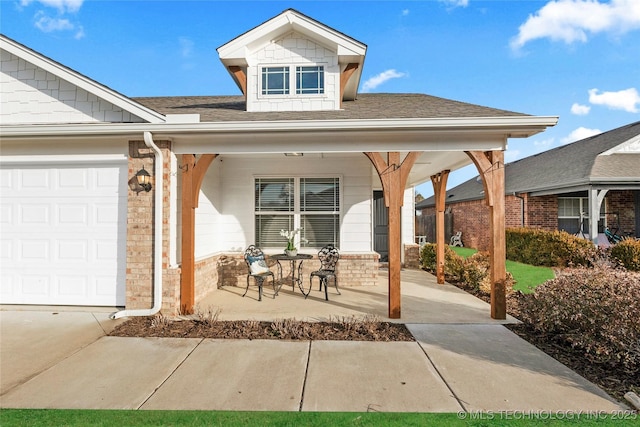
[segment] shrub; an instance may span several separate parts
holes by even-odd
[[[475,292],[481,292],[485,294],[490,294],[491,290],[490,271],[490,261],[488,252],[478,252],[465,259],[459,255],[448,246],[445,246],[445,276],[447,281],[461,283],[467,288]],[[422,247],[421,254],[421,262],[424,269],[432,272],[436,272],[436,245],[432,243],[427,243]],[[505,284],[506,292],[509,293],[513,291],[513,286],[515,282],[511,273],[507,272]]]
[[[464,267],[462,275],[462,282],[468,287],[473,290],[479,290],[482,282],[490,276],[490,260],[487,252],[477,252],[464,260]]]
[[[531,265],[553,267],[584,266],[592,266],[598,257],[598,250],[590,241],[577,237],[563,231],[551,231],[522,227],[506,229],[506,239],[507,259]]]
[[[464,260],[448,246],[445,246],[445,275],[448,281],[459,281],[462,276],[462,269]],[[433,243],[427,243],[422,246],[420,254],[420,261],[423,268],[428,271],[432,272],[436,272],[436,249],[437,245]]]
[[[640,240],[630,239],[625,239],[611,248],[610,254],[614,261],[628,270],[636,271],[640,271]]]
[[[599,266],[591,269],[584,268],[568,269],[563,275],[539,285],[532,294],[517,294],[516,303],[518,307],[520,320],[540,332],[554,335],[559,339],[582,351],[590,361],[611,366],[621,365],[632,375],[640,375],[640,323],[637,318],[640,311],[640,274],[622,270]]]

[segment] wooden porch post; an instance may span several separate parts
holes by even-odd
[[[445,263],[445,245],[444,214],[445,206],[446,184],[450,170],[446,170],[430,177],[433,185],[436,205],[436,275],[438,284],[444,284],[445,280],[445,275],[444,271]]]
[[[470,151],[466,152],[476,166],[482,179],[485,192],[485,199],[490,211],[490,246],[489,250],[490,256],[491,302],[491,317],[495,319],[506,319],[506,291],[505,287],[506,273],[506,247],[505,224],[505,195],[504,152],[500,150],[486,152]]]
[[[183,171],[182,180],[182,192],[181,205],[182,209],[181,258],[180,306],[181,314],[192,314],[195,302],[195,210],[198,206],[199,194],[203,179],[210,164],[216,158],[218,154],[204,154],[196,161],[196,156],[191,154],[183,154],[181,167]]]
[[[403,204],[404,191],[409,173],[413,165],[420,154],[419,152],[409,152],[404,160],[400,163],[400,152],[388,152],[386,163],[380,153],[366,152],[364,154],[371,160],[381,180],[385,204],[389,209],[388,231],[389,251],[389,292],[388,296],[389,312],[389,318],[396,319],[401,318],[401,295],[400,282],[401,260],[401,208]]]

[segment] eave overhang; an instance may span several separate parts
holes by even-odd
[[[6,141],[14,139],[85,139],[90,137],[91,141],[118,136],[128,138],[140,138],[144,131],[152,132],[156,138],[165,138],[174,141],[176,152],[232,154],[248,153],[317,152],[412,151],[505,150],[507,138],[527,137],[540,132],[557,123],[557,117],[539,116],[510,116],[506,117],[415,119],[360,120],[277,121],[181,123],[75,124],[51,125],[20,125],[0,126],[0,136]]]

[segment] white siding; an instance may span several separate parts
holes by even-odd
[[[0,123],[5,124],[73,123],[104,122],[142,122],[141,119],[63,80],[4,50],[0,52],[0,97],[2,101],[0,105]]]
[[[247,72],[247,111],[298,111],[321,110],[335,110],[340,108],[340,72],[337,53],[330,50],[294,32],[272,43],[253,53]],[[294,95],[282,96],[260,96],[260,67],[264,65],[323,65],[325,69],[325,93],[321,95],[295,95],[295,88],[290,88]],[[295,74],[295,68],[290,71]]]
[[[349,252],[368,252],[372,250],[371,233],[372,226],[370,173],[371,169],[369,160],[364,156],[322,158],[318,157],[286,157],[282,155],[263,158],[244,156],[225,156],[212,164],[205,178],[196,215],[196,257],[200,258],[217,252],[234,251],[242,251],[255,241],[254,228],[254,176],[341,176],[342,183],[341,251]]]
[[[403,206],[401,212],[401,238],[402,244],[408,244],[415,243],[415,225],[414,188],[412,187],[405,190]],[[404,256],[404,251],[401,252]]]
[[[195,246],[195,255],[196,259],[202,258],[221,251],[225,246],[222,241],[220,233],[221,216],[220,212],[221,206],[221,165],[220,158],[217,158],[209,167],[203,181],[199,197],[198,207],[195,214],[196,227]]]

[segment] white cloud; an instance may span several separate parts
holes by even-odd
[[[408,16],[410,12],[409,9],[403,9],[401,13],[402,16]]]
[[[555,138],[549,138],[547,139],[546,139],[538,141],[534,141],[534,145],[538,147],[543,147],[543,148],[552,146],[555,142]]]
[[[590,111],[590,107],[585,105],[577,104],[579,103],[574,103],[571,107],[571,113],[577,115],[587,115]]]
[[[464,7],[468,6],[469,0],[438,0],[450,6],[455,7]]]
[[[596,105],[602,105],[612,109],[618,109],[633,113],[639,112],[638,106],[640,103],[640,95],[634,87],[616,92],[605,92],[599,93],[598,89],[594,88],[589,90],[589,102]]]
[[[566,144],[577,141],[602,133],[602,131],[598,129],[591,129],[583,127],[579,127],[573,131],[566,137],[562,139],[562,144]]]
[[[81,7],[84,1],[85,0],[36,0],[36,2],[48,7],[52,7],[56,9],[61,13],[74,13],[78,11]],[[20,3],[21,6],[27,6],[35,2],[32,0],[21,0]]]
[[[362,88],[364,92],[374,89],[391,79],[404,77],[407,74],[400,72],[398,72],[394,69],[389,69],[377,75],[372,77],[365,81]]]
[[[33,4],[36,4],[47,9],[38,10],[34,15],[34,26],[44,32],[65,31],[75,31],[74,38],[79,39],[83,38],[85,34],[83,26],[73,22],[68,16],[68,14],[74,14],[78,12],[84,3],[84,0],[20,0],[19,4],[21,8],[27,7]],[[56,9],[55,17],[52,17],[51,8]]]
[[[35,26],[39,29],[44,32],[49,32],[67,30],[73,30],[74,26],[68,19],[62,18],[53,18],[48,16],[43,13],[45,12],[39,12],[35,17]]]
[[[530,41],[542,38],[548,38],[554,41],[563,41],[568,44],[578,41],[586,42],[589,34],[594,34],[605,32],[624,33],[636,29],[640,29],[640,2],[636,0],[612,0],[607,3],[591,0],[558,0],[549,2],[533,15],[529,16],[526,22],[520,26],[518,35],[511,40],[512,49],[517,50]]]

